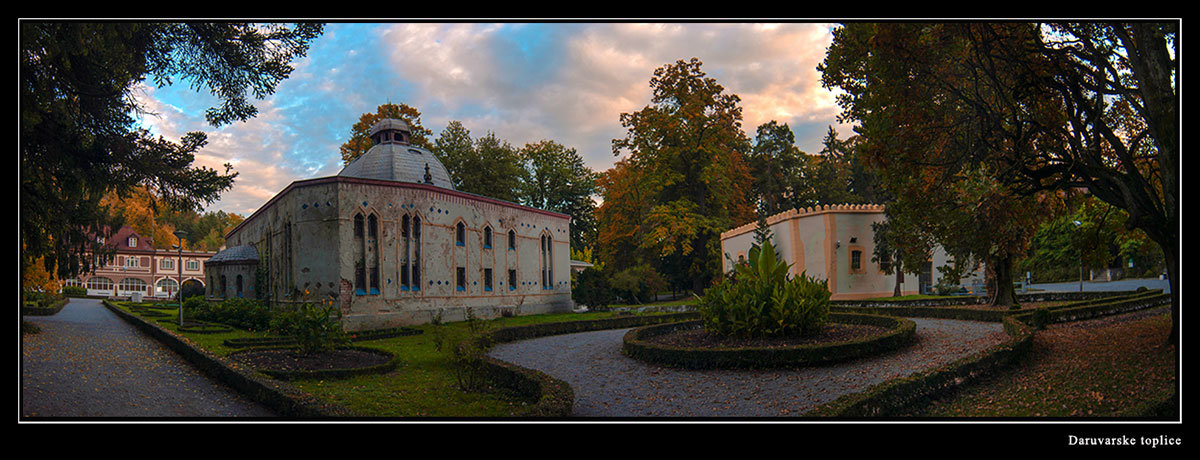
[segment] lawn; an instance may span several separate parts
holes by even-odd
[[[1164,307],[1150,310],[1086,321],[1053,325],[1035,334],[1033,351],[1017,365],[1004,372],[984,379],[936,401],[922,412],[911,415],[934,417],[1081,417],[1114,416],[1170,396],[1176,387],[1175,347],[1163,347],[1172,325]]]
[[[378,417],[439,417],[448,418],[471,417],[513,417],[519,415],[526,402],[502,390],[466,391],[459,389],[456,376],[449,364],[449,347],[469,336],[470,330],[467,321],[438,324],[429,324],[413,327],[423,331],[421,334],[377,340],[355,342],[355,345],[384,349],[401,356],[401,363],[396,370],[387,374],[362,376],[339,380],[312,380],[290,382],[294,387],[367,416]],[[614,317],[617,312],[587,312],[520,316],[480,321],[476,324],[488,329],[542,323],[599,319]],[[160,326],[180,334],[199,347],[221,356],[241,349],[224,346],[223,342],[229,338],[266,337],[267,333],[236,330],[226,333],[204,334],[180,332],[173,322],[155,322]],[[169,313],[178,311],[164,308],[158,311]],[[117,302],[122,307],[128,309],[128,302]]]

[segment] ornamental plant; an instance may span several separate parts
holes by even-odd
[[[773,246],[768,239],[760,248],[751,248],[748,263],[737,264],[733,278],[723,279],[707,291],[700,299],[698,307],[705,329],[709,332],[725,336],[744,338],[809,335],[821,332],[828,319],[831,294],[825,280],[818,280],[803,273],[797,277],[790,277],[788,273],[790,265],[777,257]]]
[[[291,337],[295,339],[300,352],[306,354],[314,354],[332,351],[349,343],[348,335],[341,328],[341,312],[331,304],[304,302],[291,311],[277,312],[271,322],[271,331],[276,334]]]

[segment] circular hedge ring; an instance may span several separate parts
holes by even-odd
[[[890,316],[846,313],[830,313],[829,318],[832,323],[878,326],[888,328],[886,332],[855,340],[777,347],[704,348],[671,346],[652,342],[648,339],[678,331],[702,327],[702,321],[689,321],[649,326],[634,329],[626,333],[623,339],[623,352],[632,358],[660,365],[691,369],[772,368],[810,366],[828,364],[882,353],[900,348],[916,340],[916,324],[908,319]]]

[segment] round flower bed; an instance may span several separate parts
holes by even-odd
[[[705,332],[700,321],[689,321],[637,328],[626,333],[622,342],[625,355],[644,361],[667,366],[696,369],[799,367],[833,363],[882,353],[900,348],[915,340],[916,323],[907,319],[889,316],[842,313],[829,313],[829,323],[820,334],[764,339],[729,339]]]
[[[231,353],[229,358],[274,378],[285,380],[312,379],[341,379],[365,374],[386,373],[395,369],[400,359],[393,353],[375,348],[351,346],[338,348],[328,352],[305,354],[294,348],[257,348]]]

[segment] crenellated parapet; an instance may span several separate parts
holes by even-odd
[[[885,207],[881,204],[833,204],[829,205],[822,205],[800,208],[795,208],[766,217],[766,222],[768,226],[791,219],[829,213],[883,213]],[[753,231],[757,226],[757,222],[750,222],[722,233],[720,238],[724,239]]]

